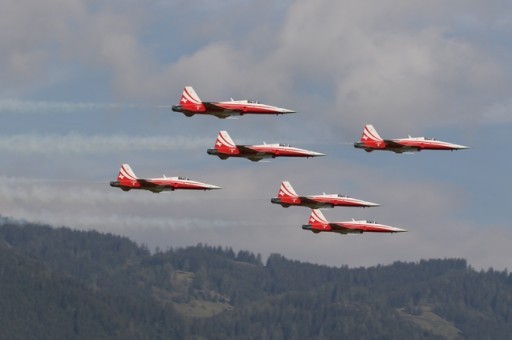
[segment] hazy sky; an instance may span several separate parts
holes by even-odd
[[[510,133],[512,129],[512,3],[508,1],[453,0],[329,1],[219,0],[183,1],[0,0],[0,165],[0,215],[80,229],[92,229],[124,235],[140,243],[163,248],[204,243],[249,250],[266,256],[275,252],[304,261],[334,265],[364,266],[427,258],[466,257],[474,268],[510,268],[512,257]],[[382,204],[379,208],[359,209],[339,208],[323,211],[328,220],[369,219],[410,230],[403,234],[343,236],[325,233],[317,235],[301,230],[309,215],[309,208],[282,208],[269,202],[286,178],[299,194],[339,193]],[[299,111],[293,115],[224,120],[202,116],[187,118],[164,107],[178,103],[184,85],[192,85],[203,100],[253,99]],[[220,130],[227,130],[236,143],[282,142],[328,154],[316,159],[277,159],[265,164],[240,159],[221,160],[206,154]],[[366,123],[373,123],[382,137],[428,136],[472,147],[460,152],[422,152],[411,156],[385,152],[368,153],[352,148]],[[139,177],[182,176],[222,186],[222,190],[207,192],[123,192],[107,184],[116,178],[120,163],[129,163]]]

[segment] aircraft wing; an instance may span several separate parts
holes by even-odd
[[[329,225],[332,229],[337,231],[338,232],[347,234],[350,233],[357,233],[361,232],[360,229],[349,227],[341,223],[329,223]]]
[[[325,207],[329,207],[333,205],[332,204],[328,202],[323,202],[303,196],[301,196],[299,197],[301,204],[302,205],[303,205],[317,209]]]
[[[211,114],[219,118],[227,118],[234,115],[236,116],[240,115],[241,111],[242,110],[238,110],[228,109],[216,104],[217,103],[207,102],[202,102],[203,106],[205,107],[206,111],[211,112]]]
[[[386,142],[386,146],[387,146],[395,148],[405,147],[406,146],[393,140],[384,140],[385,144]]]
[[[318,204],[321,202],[317,202],[319,201],[303,196],[300,196],[299,198],[302,203],[309,204]]]
[[[413,150],[415,151],[419,149],[416,147],[411,146],[403,144],[393,140],[384,140],[385,143],[387,148],[394,150],[402,150],[404,151]]]
[[[148,180],[144,179],[137,179],[138,182],[144,187],[151,191],[156,192],[160,192],[166,189],[172,188],[171,186],[165,185],[160,185]]]
[[[226,111],[226,109],[220,106],[210,102],[204,102],[202,103],[206,110],[206,111],[215,112],[221,112]]]
[[[239,145],[237,145],[237,147],[240,152],[240,154],[249,159],[253,161],[257,161],[261,160],[265,158],[271,158],[272,154],[264,152],[261,152],[253,149],[249,146]]]

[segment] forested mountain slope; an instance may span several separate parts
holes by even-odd
[[[227,339],[253,338],[262,339],[317,339],[350,338],[381,339],[464,339],[506,339],[512,334],[512,276],[505,272],[473,270],[463,259],[424,260],[417,263],[398,262],[391,265],[366,268],[335,268],[292,261],[275,253],[263,264],[259,255],[248,252],[200,245],[183,249],[172,249],[151,254],[147,249],[123,237],[91,231],[78,231],[1,219],[0,231],[0,338],[19,339],[91,338],[146,339],[190,338]]]

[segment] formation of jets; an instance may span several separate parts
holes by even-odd
[[[291,206],[300,206],[310,208],[311,212],[308,223],[301,227],[305,230],[309,230],[314,233],[327,232],[342,234],[361,234],[365,232],[384,233],[394,233],[403,232],[407,230],[366,220],[337,222],[329,222],[319,209],[339,207],[376,207],[378,204],[338,194],[321,194],[306,196],[299,196],[288,181],[282,181],[277,197],[271,198],[271,203],[287,208]],[[183,113],[187,118],[197,114],[214,116],[222,119],[247,114],[272,115],[295,113],[295,111],[265,104],[250,100],[234,100],[219,102],[203,102],[191,86],[185,86],[179,104],[171,106],[173,111]],[[324,156],[322,153],[298,148],[285,144],[236,145],[226,131],[219,131],[214,148],[206,150],[208,154],[218,157],[223,160],[231,157],[246,158],[255,162],[265,159],[280,157],[300,157],[304,158]],[[456,150],[467,149],[467,147],[430,138],[422,137],[412,137],[397,139],[382,139],[371,124],[367,124],[364,128],[360,141],[354,143],[354,147],[363,149],[368,152],[376,150],[385,150],[397,153],[405,153],[426,150]],[[186,190],[206,190],[221,189],[215,185],[194,181],[184,177],[169,177],[142,179],[137,177],[128,164],[122,164],[116,181],[111,181],[110,186],[119,188],[126,192],[133,189],[146,190],[156,193],[181,189]]]
[[[286,144],[273,144],[251,145],[236,145],[226,131],[220,131],[213,149],[208,149],[207,154],[217,156],[221,159],[224,160],[230,157],[239,157],[246,158],[252,161],[259,161],[265,158],[288,157],[311,157],[324,156],[324,154],[312,151],[296,148]]]
[[[178,189],[187,190],[207,190],[220,189],[221,187],[214,185],[191,180],[185,177],[167,177],[143,179],[136,176],[129,164],[122,164],[116,181],[111,181],[109,186],[121,188],[124,192],[133,189],[147,190],[155,193],[159,193],[163,191],[173,191]]]
[[[241,116],[247,114],[261,114],[265,115],[272,114],[276,115],[283,114],[295,113],[295,111],[270,105],[263,104],[257,101],[251,100],[234,100],[219,102],[203,102],[191,86],[186,86],[183,91],[179,104],[172,106],[172,111],[183,113],[185,116],[190,117],[196,114],[211,115],[221,118],[226,118],[232,116]]]
[[[364,128],[360,142],[353,143],[355,148],[361,148],[368,152],[375,150],[384,150],[391,151],[396,153],[413,152],[424,150],[456,150],[467,149],[468,147],[460,145],[437,140],[433,138],[423,137],[412,137],[397,139],[382,139],[372,124],[367,124]]]

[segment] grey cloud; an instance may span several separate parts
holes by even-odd
[[[127,145],[138,150],[128,157],[146,163],[143,172],[159,169],[171,162],[189,170],[192,178],[221,185],[224,189],[203,194],[122,192],[101,184],[46,183],[1,179],[2,215],[80,228],[92,228],[129,235],[152,246],[186,245],[201,242],[231,246],[263,253],[279,252],[296,259],[334,265],[347,264],[353,266],[444,256],[467,257],[475,266],[504,268],[511,262],[505,245],[512,237],[504,226],[472,223],[477,213],[471,210],[470,194],[485,185],[472,183],[479,159],[461,158],[466,167],[457,167],[461,174],[458,184],[440,181],[440,176],[418,171],[418,167],[452,167],[446,157],[421,155],[412,160],[396,155],[371,155],[371,161],[339,150],[321,160],[277,160],[262,165],[240,160],[198,159],[187,154],[173,159],[142,152],[148,150],[198,149],[211,146],[217,128],[229,127],[237,141],[259,142],[259,133],[274,136],[306,136],[309,141],[331,136],[336,142],[358,139],[363,123],[371,122],[391,137],[434,127],[464,127],[475,122],[489,124],[508,123],[510,68],[495,52],[502,49],[491,40],[489,49],[466,31],[458,32],[462,14],[472,13],[480,27],[502,26],[509,15],[496,7],[476,1],[373,1],[367,2],[293,1],[264,29],[247,18],[256,14],[252,11],[239,11],[241,19],[221,21],[223,26],[209,30],[209,22],[195,22],[191,29],[184,17],[182,26],[151,25],[150,5],[134,2],[115,2],[118,7],[95,1],[93,11],[84,0],[67,2],[52,0],[43,4],[35,1],[18,1],[0,16],[10,29],[0,31],[0,55],[10,62],[0,68],[7,76],[2,89],[7,92],[20,83],[29,88],[36,77],[43,85],[63,63],[77,64],[105,75],[113,90],[107,96],[145,102],[177,100],[184,85],[194,85],[202,99],[217,100],[241,95],[298,110],[302,113],[276,120],[246,117],[236,122],[172,116],[157,128],[208,136],[185,145],[181,139],[121,135],[107,136],[25,134],[0,137],[0,144],[13,164],[11,172],[34,165],[24,155],[38,153],[45,155],[43,146],[71,156],[46,168],[46,172],[69,170],[76,178],[116,172],[109,160],[97,161],[108,152],[124,151]],[[360,210],[336,209],[325,212],[329,219],[369,218],[408,229],[408,234],[363,236],[314,235],[300,230],[308,215],[308,209],[273,207],[268,200],[276,194],[280,179],[290,179],[300,193],[337,192],[384,204],[378,208]],[[42,22],[14,21],[14,10],[24,11],[27,6]],[[86,110],[55,102],[42,110]],[[32,102],[16,103],[29,105],[19,113],[37,114]],[[147,135],[155,128],[142,119],[140,129]],[[178,43],[167,37],[169,33],[192,40]],[[197,4],[180,2],[191,14]],[[159,13],[167,19],[182,12]],[[121,131],[134,122],[129,120],[119,127]],[[481,217],[490,212],[483,206]],[[212,220],[214,228],[204,228]]]

